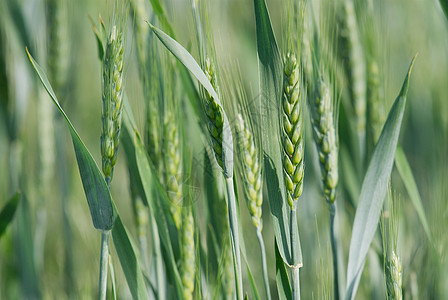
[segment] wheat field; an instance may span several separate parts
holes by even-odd
[[[0,4],[0,299],[424,299],[448,298],[448,112],[448,1],[298,0],[100,0],[3,0]]]

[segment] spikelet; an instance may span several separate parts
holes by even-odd
[[[50,80],[57,95],[60,95],[64,89],[67,83],[67,78],[69,63],[69,38],[68,25],[67,0],[47,0],[47,15],[48,37],[48,63]],[[66,97],[62,97],[63,100]]]
[[[164,172],[165,178],[164,183],[166,187],[168,197],[170,201],[170,208],[176,227],[180,230],[182,219],[181,211],[182,207],[182,199],[183,195],[182,190],[182,157],[180,145],[179,130],[178,130],[175,116],[172,111],[167,109],[166,112],[166,118],[164,124],[164,134],[165,138],[164,141]]]
[[[108,182],[112,179],[113,173],[113,168],[116,162],[118,151],[119,138],[121,123],[123,87],[123,60],[124,50],[123,46],[124,42],[123,33],[119,28],[113,26],[108,37],[105,52],[102,69],[103,74],[102,111],[101,153],[102,155],[102,166],[103,172]]]
[[[317,148],[321,170],[324,193],[327,201],[332,204],[335,200],[337,183],[338,183],[338,155],[337,150],[335,126],[332,101],[330,90],[323,78],[319,78],[312,95],[311,99],[309,99],[310,103],[312,128],[314,140]]]
[[[142,74],[146,71],[145,69],[147,61],[147,49],[149,29],[145,21],[147,18],[144,0],[131,0],[130,3],[131,10],[130,11],[132,15],[134,22],[135,37],[139,66],[141,70]]]
[[[370,129],[372,133],[373,143],[375,144],[379,138],[384,120],[383,121],[382,103],[380,97],[379,85],[380,83],[379,67],[377,61],[372,58],[368,59],[367,70],[367,76],[368,84],[367,93],[368,115]]]
[[[182,272],[181,276],[183,287],[183,292],[185,300],[192,300],[193,296],[195,281],[196,258],[195,247],[194,219],[192,214],[191,207],[189,207],[184,217],[182,228]]]
[[[223,141],[222,139],[223,131],[224,115],[222,110],[217,101],[211,96],[207,90],[201,88],[202,92],[202,97],[206,115],[208,120],[207,125],[211,140],[212,146],[215,156],[217,162],[220,167],[223,168],[222,150],[222,145]],[[206,58],[204,65],[204,71],[213,88],[214,88],[219,97],[219,92],[217,78],[216,69],[214,64],[210,58]]]
[[[402,268],[400,259],[394,250],[392,250],[386,263],[386,281],[387,293],[388,299],[395,300],[402,300]]]
[[[303,141],[303,137],[302,94],[299,90],[299,70],[296,57],[293,52],[289,52],[284,59],[284,74],[282,99],[283,117],[283,169],[285,184],[287,192],[287,200],[290,207],[294,209],[294,202],[298,200],[303,190],[303,181],[304,169],[303,158],[304,154]]]
[[[238,147],[242,166],[241,174],[244,182],[243,186],[244,192],[246,196],[247,204],[251,217],[252,222],[256,228],[260,231],[262,230],[262,222],[261,218],[262,214],[262,209],[261,207],[263,202],[262,191],[262,180],[261,167],[259,161],[259,154],[257,150],[253,135],[250,129],[248,122],[245,122],[242,115],[238,113],[236,123],[239,149]]]
[[[360,32],[356,16],[355,8],[353,0],[343,0],[339,21],[341,28],[340,30],[339,49],[349,86],[349,92],[354,112],[355,123],[361,150],[362,151],[364,144],[366,125],[366,64],[364,52],[360,37]]]

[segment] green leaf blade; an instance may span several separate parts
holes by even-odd
[[[111,230],[113,226],[115,217],[110,192],[101,172],[95,162],[92,156],[88,150],[60,105],[58,100],[44,72],[34,59],[26,49],[29,59],[32,64],[44,87],[66,121],[69,128],[73,143],[83,186],[88,203],[94,227],[99,230]]]
[[[404,152],[402,148],[398,146],[395,156],[395,165],[403,181],[406,188],[411,201],[416,211],[425,232],[429,240],[432,244],[434,243],[431,231],[427,220],[418,188],[408,161]]]
[[[287,271],[281,256],[276,242],[275,246],[276,268],[276,280],[279,299],[284,299],[291,300],[292,298],[292,293]]]
[[[146,287],[140,264],[140,257],[137,249],[131,239],[117,211],[116,212],[116,217],[115,224],[112,231],[113,242],[124,274],[133,299],[148,299]]]
[[[347,278],[346,299],[354,299],[360,279],[368,250],[372,241],[378,225],[382,204],[387,192],[387,186],[392,169],[396,149],[405,107],[411,71],[416,57],[414,55],[399,95],[392,106],[368,167],[362,186],[355,217],[350,245],[348,266],[347,271]]]

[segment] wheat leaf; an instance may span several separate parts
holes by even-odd
[[[376,145],[365,176],[363,182],[354,221],[350,246],[347,273],[346,299],[354,299],[356,294],[368,250],[372,241],[377,228],[384,198],[385,198],[388,184],[393,165],[395,153],[406,103],[406,98],[408,90],[411,71],[416,57],[414,56],[412,60],[401,90],[390,111],[380,137]]]

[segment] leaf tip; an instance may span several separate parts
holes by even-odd
[[[412,59],[407,72],[406,77],[401,90],[400,92],[400,96],[406,96],[408,91],[410,78],[413,68],[415,61],[418,55],[418,53],[416,53]]]
[[[148,25],[150,28],[150,29],[154,31],[155,28],[149,21],[145,20],[145,21]]]
[[[32,57],[27,46],[25,46],[25,49],[28,57],[30,61],[34,68],[34,62]]]

